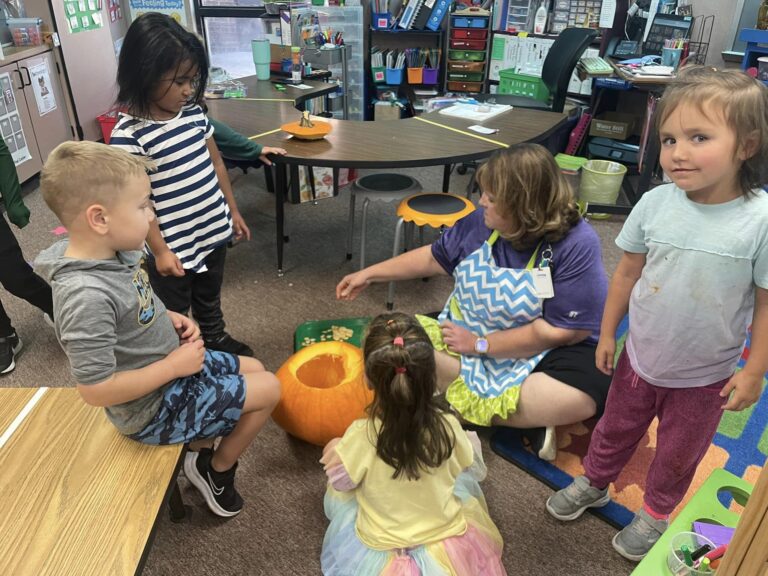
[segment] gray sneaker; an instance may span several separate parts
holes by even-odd
[[[551,496],[546,503],[547,510],[555,518],[562,521],[572,521],[581,516],[587,508],[605,506],[610,500],[607,488],[600,490],[591,486],[589,480],[583,475],[575,478],[570,485]]]
[[[612,543],[615,550],[626,559],[637,562],[642,560],[661,536],[668,526],[668,520],[657,520],[641,509],[635,516],[630,524],[614,536]]]

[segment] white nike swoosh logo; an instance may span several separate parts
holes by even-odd
[[[209,483],[211,487],[214,494],[214,495],[218,496],[222,494],[224,489],[224,487],[218,488],[220,487],[217,487],[212,478],[209,472],[207,474]]]

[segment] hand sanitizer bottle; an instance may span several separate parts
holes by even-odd
[[[547,6],[546,8],[547,0],[541,0],[539,7],[535,13],[534,24],[534,34],[544,34],[546,26],[547,18]]]

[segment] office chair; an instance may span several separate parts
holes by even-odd
[[[567,28],[560,33],[550,49],[544,62],[541,76],[550,93],[550,100],[546,102],[523,96],[500,94],[481,94],[474,97],[479,101],[488,101],[493,100],[497,103],[521,108],[547,110],[555,112],[563,112],[568,88],[573,71],[584,52],[598,34],[597,30],[589,28]],[[475,163],[464,164],[457,168],[458,174],[464,174],[469,167],[476,167]],[[467,195],[471,194],[473,183],[471,182]]]

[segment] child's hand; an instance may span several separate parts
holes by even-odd
[[[751,374],[745,370],[741,370],[735,374],[723,388],[719,396],[726,398],[733,392],[731,396],[723,407],[724,410],[739,411],[744,410],[757,402],[762,392],[762,384],[763,378],[762,374],[758,375]]]
[[[456,324],[450,321],[445,321],[440,326],[444,342],[450,351],[465,355],[475,355],[475,344],[479,337],[467,329]]]
[[[182,344],[195,341],[200,338],[200,330],[198,325],[188,317],[172,311],[167,311],[170,318],[179,337],[181,345]]]
[[[239,241],[243,239],[250,240],[251,238],[251,234],[249,229],[242,216],[239,212],[233,211],[231,213],[233,230],[234,232],[234,240]]]
[[[596,349],[596,365],[599,370],[605,374],[610,376],[613,372],[614,361],[616,349],[616,343],[615,338],[600,336]]]
[[[175,378],[180,378],[193,375],[199,373],[203,367],[205,351],[203,340],[199,339],[196,341],[182,344],[165,358],[171,365]]]
[[[345,276],[339,283],[336,288],[336,296],[338,300],[354,300],[370,283],[363,270]]]
[[[269,167],[273,163],[269,160],[268,155],[272,154],[281,155],[286,155],[287,153],[286,149],[275,147],[268,147],[266,146],[262,148],[262,151],[259,157],[259,160]]]
[[[180,277],[185,275],[185,271],[179,258],[170,249],[159,254],[155,255],[155,263],[158,273],[162,276],[175,276]]]

